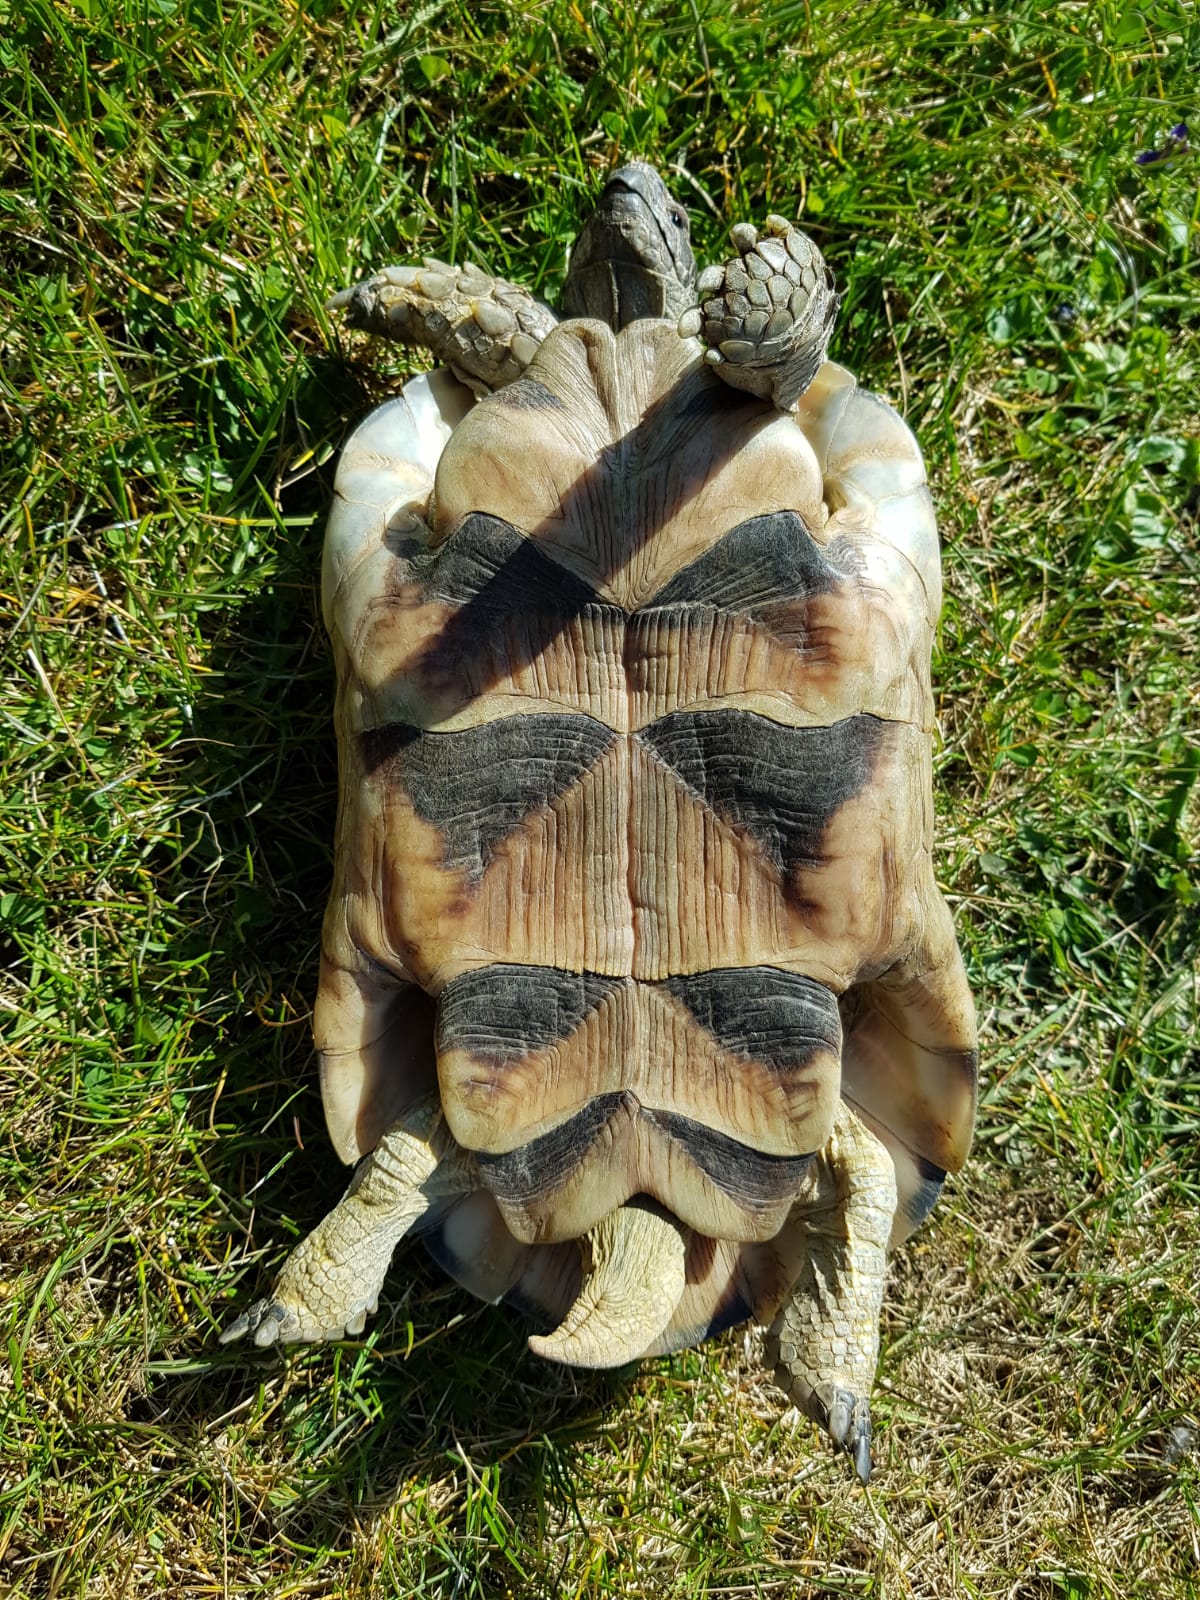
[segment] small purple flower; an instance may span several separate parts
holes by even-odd
[[[1180,122],[1170,129],[1166,136],[1166,143],[1160,148],[1140,152],[1135,158],[1135,165],[1144,166],[1164,164],[1189,151],[1189,129],[1186,122]]]

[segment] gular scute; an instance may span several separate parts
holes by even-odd
[[[811,527],[823,518],[820,468],[803,434],[789,420],[730,394],[667,325],[638,323],[616,336],[597,322],[564,324],[545,341],[529,373],[564,402],[562,411],[515,411],[504,403],[503,392],[482,402],[465,418],[439,464],[434,494],[433,542],[440,545],[474,512],[485,511],[517,527],[604,598],[632,611],[744,519],[778,510],[795,512]]]

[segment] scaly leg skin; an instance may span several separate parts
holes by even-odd
[[[685,313],[678,326],[683,337],[700,335],[709,347],[705,358],[729,385],[770,400],[779,410],[790,411],[822,366],[839,305],[833,274],[812,241],[780,215],[769,215],[763,236],[749,223],[734,226],[731,236],[739,255],[722,265],[706,269],[696,283],[701,306]]]
[[[373,1314],[395,1246],[437,1201],[473,1188],[469,1161],[447,1135],[439,1108],[425,1107],[394,1125],[359,1167],[343,1199],[298,1246],[286,1262],[271,1295],[255,1303],[220,1335],[222,1345],[250,1334],[259,1347],[276,1342],[316,1342],[362,1333],[368,1312]]]
[[[479,397],[518,379],[557,320],[553,312],[522,287],[491,277],[474,267],[457,268],[427,257],[422,267],[389,267],[354,287],[339,292],[328,303],[329,310],[345,309],[349,326],[428,349]]]
[[[810,1192],[797,1201],[786,1226],[804,1228],[807,1247],[804,1268],[788,1299],[766,1334],[766,1355],[784,1392],[852,1456],[859,1479],[865,1484],[871,1472],[871,1427],[869,1399],[876,1369],[887,1246],[898,1199],[894,1168],[885,1146],[868,1130],[847,1103],[842,1100],[830,1140],[813,1160]]]

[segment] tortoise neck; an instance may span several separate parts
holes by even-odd
[[[637,162],[616,172],[606,185],[597,207],[581,233],[573,251],[563,297],[565,315],[599,318],[615,331],[644,318],[678,319],[694,302],[695,264],[690,245],[687,218],[653,168]]]

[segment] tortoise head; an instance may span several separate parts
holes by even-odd
[[[678,319],[694,302],[695,263],[690,244],[688,215],[673,198],[658,173],[645,163],[633,163],[613,173],[572,252],[563,297],[563,311],[568,317],[583,316],[605,320],[615,332],[634,321],[646,318]]]

